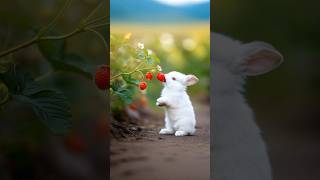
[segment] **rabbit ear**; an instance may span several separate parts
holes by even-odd
[[[186,85],[189,86],[196,84],[199,80],[195,75],[186,75]]]
[[[253,42],[242,45],[241,50],[241,66],[243,66],[244,70],[244,74],[250,76],[254,76],[267,73],[268,72],[278,67],[283,61],[283,57],[280,52],[279,52],[271,45],[267,43],[263,42]]]

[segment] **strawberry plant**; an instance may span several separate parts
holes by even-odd
[[[110,54],[111,76],[110,80],[111,86],[110,85],[111,98],[112,98],[111,102],[113,107],[123,108],[127,104],[131,104],[134,97],[139,95],[139,92],[145,93],[151,85],[152,76],[161,70],[160,65],[159,67],[160,60],[154,51],[145,47],[143,43],[134,43],[131,39],[131,33],[124,36],[111,34],[110,39],[111,50]],[[144,81],[148,79],[148,82]]]
[[[56,89],[45,86],[40,82],[56,72],[73,72],[91,80],[93,79],[92,73],[94,73],[94,64],[80,56],[72,52],[67,52],[67,40],[71,37],[87,32],[95,36],[101,40],[101,44],[105,46],[105,52],[108,52],[108,45],[103,35],[99,32],[98,28],[106,28],[109,23],[107,14],[101,17],[96,17],[97,13],[105,4],[103,1],[85,17],[79,20],[78,24],[72,31],[65,33],[57,33],[56,30],[57,21],[63,17],[68,9],[72,5],[72,0],[67,0],[64,5],[50,23],[46,26],[37,30],[32,37],[28,40],[0,52],[0,111],[11,101],[17,101],[29,107],[38,118],[42,122],[53,132],[58,134],[62,134],[67,132],[71,126],[71,118],[70,103],[64,94]],[[37,47],[38,52],[42,55],[51,67],[48,72],[36,77],[31,76],[29,72],[25,69],[21,68],[15,60],[13,55],[20,50],[31,46]],[[99,77],[95,79],[100,89],[106,89],[110,86],[105,82],[108,78],[108,69],[102,65],[97,73]]]

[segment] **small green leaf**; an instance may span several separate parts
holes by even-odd
[[[132,78],[131,74],[122,74],[122,78],[129,84],[139,85],[137,84],[139,84],[139,80]]]
[[[114,93],[124,102],[128,104],[132,103],[132,97],[134,93],[134,91],[130,88],[129,87],[131,86],[126,86],[120,81],[114,81],[111,85],[111,87]]]
[[[152,57],[153,56],[149,56],[149,54],[146,58],[148,64],[151,65],[152,65],[154,61]]]
[[[116,80],[112,82],[111,87],[113,91],[118,91],[123,85],[124,84],[120,81]]]
[[[58,60],[52,60],[51,63],[56,70],[58,70],[72,72],[80,74],[87,78],[92,79],[92,75],[95,69],[95,66],[91,63],[80,56],[76,54],[67,54],[64,56],[64,60],[56,59]]]
[[[132,102],[132,94],[128,89],[122,88],[117,91],[115,91],[115,94],[118,95],[121,99],[123,101],[127,104],[131,104]]]
[[[10,66],[9,70],[5,73],[0,75],[1,80],[5,83],[8,88],[10,93],[15,94],[20,94],[25,85],[26,78],[30,78],[24,74],[22,69],[16,66]]]
[[[18,100],[31,106],[31,107],[40,120],[53,132],[57,134],[63,134],[67,132],[71,126],[71,119],[70,108],[64,95],[55,91],[46,89],[48,90],[42,90],[37,93],[30,96],[18,95],[14,95],[14,98]]]
[[[144,60],[146,56],[146,54],[144,50],[138,49],[137,49],[136,53],[136,57],[137,59]]]
[[[50,41],[39,42],[38,46],[41,52],[47,59],[56,71],[57,70],[72,72],[80,74],[87,78],[92,79],[92,72],[93,74],[95,68],[94,65],[80,56],[76,54],[71,53],[66,55],[64,51],[65,47],[65,41],[63,40],[48,40]]]
[[[71,126],[71,116],[70,107],[65,96],[61,93],[55,90],[43,87],[36,83],[31,77],[26,74],[20,72],[20,71],[15,74],[16,81],[14,90],[13,98],[21,102],[29,105],[33,110],[39,119],[53,132],[57,134],[62,134],[67,132]]]

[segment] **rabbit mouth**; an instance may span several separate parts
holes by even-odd
[[[165,83],[166,83],[166,75],[164,75],[162,82]]]

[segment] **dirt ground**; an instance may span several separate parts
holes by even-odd
[[[198,101],[197,102],[193,102],[197,118],[197,132],[195,136],[176,137],[172,135],[159,135],[158,133],[163,124],[163,117],[155,118],[147,122],[156,126],[151,129],[144,129],[142,135],[138,137],[130,138],[121,141],[117,140],[111,140],[111,157],[110,161],[111,165],[111,180],[166,180],[180,179],[187,180],[210,180],[210,107],[208,102],[205,103]]]

